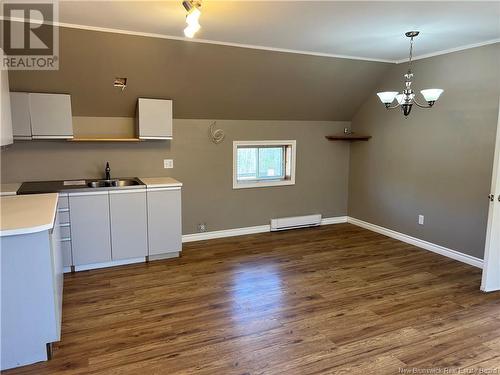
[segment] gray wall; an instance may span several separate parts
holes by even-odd
[[[483,258],[488,208],[487,196],[490,191],[491,178],[500,89],[500,44],[487,46],[416,61],[414,67],[414,86],[419,89],[437,87],[446,90],[433,109],[429,110],[415,108],[407,119],[398,110],[386,111],[374,91],[352,120],[352,127],[357,132],[374,136],[369,142],[353,144],[351,148],[349,198],[349,215],[385,227],[478,257]],[[402,64],[392,68],[379,84],[379,91],[402,88],[402,76],[408,67]],[[419,226],[416,219],[419,214],[425,215],[425,226]]]
[[[208,139],[209,120],[174,120],[174,137],[172,141],[152,141],[128,144],[73,143],[62,141],[46,142],[42,141],[18,142],[1,152],[2,182],[11,182],[33,180],[68,179],[102,177],[105,161],[110,161],[113,176],[172,176],[183,182],[183,233],[196,233],[198,223],[206,222],[210,231],[266,224],[274,217],[320,213],[327,217],[347,215],[347,191],[349,156],[349,144],[326,141],[325,135],[341,132],[349,122],[274,121],[217,120],[217,127],[226,130],[226,140],[217,146]],[[296,185],[290,186],[232,190],[232,140],[268,140],[297,139],[297,162]],[[164,158],[174,158],[174,169],[163,169]]]
[[[114,176],[173,176],[184,183],[183,202],[183,233],[197,232],[197,223],[206,222],[209,230],[215,230],[266,224],[272,217],[318,213],[328,216],[346,215],[349,144],[328,142],[323,136],[342,130],[347,123],[326,122],[336,120],[349,120],[390,64],[285,53],[65,28],[60,28],[60,71],[10,71],[10,86],[12,91],[71,93],[73,114],[79,117],[77,133],[94,132],[98,127],[80,117],[134,117],[137,97],[171,98],[174,102],[174,137],[172,142],[162,142],[87,144],[56,141],[16,143],[2,153],[2,182],[100,177],[105,163],[109,159]],[[236,140],[297,139],[297,184],[293,186],[238,190],[232,190],[232,139]],[[227,133],[227,141],[217,146],[209,141],[207,134],[209,123],[210,118],[230,120],[217,122]],[[116,76],[129,78],[127,90],[122,92],[111,85]],[[174,170],[163,170],[163,158],[174,158]],[[110,134],[112,124],[120,124],[121,120],[109,121]],[[269,120],[305,120],[275,122]]]
[[[66,28],[60,28],[60,69],[56,71],[11,71],[11,91],[22,91],[71,93],[73,114],[77,116],[134,117],[137,97],[150,97],[174,99],[174,118],[196,118],[286,120],[350,120],[378,79],[388,68],[390,64],[374,62],[313,56],[146,37]],[[128,77],[128,88],[123,92],[113,86],[114,77]]]

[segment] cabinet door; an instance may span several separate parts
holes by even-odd
[[[33,139],[46,139],[73,138],[72,116],[70,95],[62,94],[51,94],[29,93],[30,116],[32,129]]]
[[[153,99],[139,98],[137,111],[139,134],[139,138],[144,139],[172,139],[172,100]]]
[[[9,83],[8,70],[2,69],[0,72],[0,100],[1,104],[0,115],[0,146],[8,145],[13,143],[13,136],[12,123],[11,108],[9,90]],[[4,52],[0,51],[0,56],[3,60],[3,53]]]
[[[149,255],[156,255],[174,252],[179,252],[182,250],[181,213],[181,189],[157,188],[159,189],[152,189],[147,191],[148,215],[148,227]]]
[[[101,192],[99,193],[78,193],[70,194],[69,199],[71,218],[71,236],[73,260],[75,266],[87,264],[106,262],[111,261],[111,245],[110,230],[109,201],[108,192]]]
[[[131,190],[127,191],[111,191],[109,196],[110,204],[111,226],[112,260],[115,260],[142,257],[146,257],[148,248],[147,241],[147,215],[146,194],[145,190]]]
[[[30,115],[29,98],[29,94],[21,92],[10,92],[11,108],[12,123],[13,133],[13,138],[19,140],[31,140],[32,136]]]
[[[62,315],[63,281],[64,278],[63,273],[63,257],[61,244],[60,215],[57,211],[56,215],[54,228],[50,234],[50,239],[52,255],[52,277],[54,290],[55,304],[55,319],[57,336],[57,340],[59,340],[61,331]]]

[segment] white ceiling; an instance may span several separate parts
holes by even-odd
[[[348,1],[344,2],[330,1],[228,1],[204,0],[200,21],[202,28],[196,36],[202,40],[258,47],[293,50],[317,54],[349,56],[368,59],[398,61],[406,58],[408,53],[408,42],[403,32],[417,29],[422,32],[415,42],[415,55],[420,56],[500,39],[500,2],[458,1],[382,1]],[[142,33],[150,33],[182,38],[185,24],[185,12],[180,1],[101,1],[66,1],[60,3],[60,22],[63,23],[121,30]]]

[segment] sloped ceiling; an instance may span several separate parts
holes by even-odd
[[[181,118],[312,120],[350,120],[391,64],[385,63],[296,54],[139,36],[66,28],[60,28],[60,69],[56,71],[10,71],[10,86],[12,91],[51,92],[68,93],[72,95],[73,114],[77,116],[134,116],[137,97],[169,98],[174,100],[174,118]],[[114,77],[128,77],[128,87],[123,92],[113,86]]]
[[[500,2],[496,1],[310,1],[224,1],[202,0],[201,29],[195,37],[211,41],[228,42],[329,54],[346,55],[374,59],[399,60],[407,58],[408,44],[403,32],[413,29],[422,31],[415,45],[416,56],[500,38]],[[185,24],[185,12],[181,0],[169,1],[98,1],[83,1],[60,1],[60,21],[66,23],[182,37]]]

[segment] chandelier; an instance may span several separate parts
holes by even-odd
[[[427,103],[427,105],[422,104],[417,101],[414,91],[411,87],[412,83],[413,74],[411,70],[413,53],[413,41],[415,37],[419,35],[419,31],[410,31],[405,33],[406,37],[410,38],[410,47],[407,73],[404,75],[405,79],[405,88],[402,93],[393,91],[387,92],[381,92],[377,93],[378,96],[387,109],[392,109],[400,107],[403,114],[407,116],[410,114],[413,104],[422,108],[431,108],[439,98],[443,91],[442,89],[426,89],[420,91]],[[392,104],[396,98],[396,102],[393,106]]]

